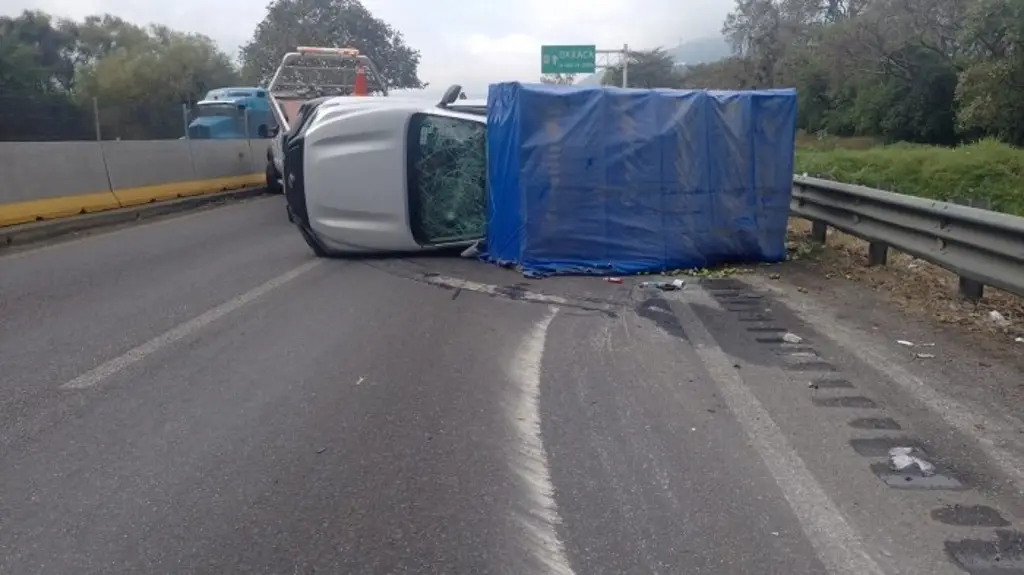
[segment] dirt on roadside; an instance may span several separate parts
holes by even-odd
[[[964,338],[967,345],[991,357],[1006,361],[1024,370],[1024,341],[1017,340],[1024,337],[1024,298],[986,286],[983,299],[976,304],[958,297],[958,276],[939,267],[907,255],[890,250],[887,266],[867,266],[867,242],[831,229],[825,247],[810,240],[810,222],[795,219],[790,221],[787,241],[790,260],[784,264],[766,269],[803,290],[813,290],[818,297],[833,298],[838,307],[850,301],[854,286],[871,288],[879,306],[891,307],[916,319],[933,323],[936,329],[946,331],[952,328]],[[888,310],[874,309],[873,314],[888,314]]]

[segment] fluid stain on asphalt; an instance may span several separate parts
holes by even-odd
[[[890,467],[888,462],[879,462],[870,466],[873,473],[884,483],[889,487],[899,489],[940,490],[962,490],[967,488],[960,480],[945,472],[940,471],[931,475],[925,475],[919,470],[910,468],[899,471],[893,471]]]
[[[935,520],[950,525],[980,527],[1005,527],[1011,524],[994,508],[982,505],[966,505],[954,504],[932,510],[931,517]]]
[[[637,305],[635,309],[636,313],[640,316],[651,321],[666,333],[675,337],[688,341],[687,335],[670,305],[664,298],[658,297],[649,297]]]
[[[958,565],[971,575],[1024,575],[1024,536],[1016,531],[1000,529],[997,532],[997,540],[989,541],[970,539],[958,541],[947,541],[945,545],[947,552]]]

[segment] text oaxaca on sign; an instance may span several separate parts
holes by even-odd
[[[577,73],[594,73],[596,69],[596,45],[552,45],[550,46],[542,46],[541,54],[542,62],[542,74]]]

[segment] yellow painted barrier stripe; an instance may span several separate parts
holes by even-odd
[[[74,216],[85,213],[116,209],[121,207],[116,197],[109,191],[79,195],[49,198],[45,199],[7,204],[0,204],[0,227],[33,222],[38,220],[53,219]]]
[[[123,208],[147,203],[181,198],[261,185],[265,182],[265,174],[261,173],[194,181],[189,181],[115,190],[113,192]]]
[[[70,196],[66,196],[0,205],[0,227],[74,216],[86,213],[104,211],[162,201],[262,185],[265,181],[265,175],[261,173],[204,180],[188,181],[132,188]]]

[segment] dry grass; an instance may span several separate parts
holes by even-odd
[[[837,149],[860,150],[870,149],[881,144],[878,139],[867,137],[848,137],[844,138],[836,137],[821,136],[800,132],[796,138],[796,148],[812,150],[830,150]]]
[[[964,300],[958,296],[958,276],[932,264],[891,250],[887,266],[866,266],[867,243],[857,238],[830,229],[826,247],[814,244],[810,238],[810,223],[803,220],[791,219],[788,232],[788,243],[792,259],[813,260],[828,278],[841,277],[867,285],[880,292],[901,309],[912,314],[928,317],[940,323],[958,325],[968,331],[992,334],[1007,342],[1024,335],[1024,298],[986,286],[984,299],[976,304]],[[1001,327],[989,317],[991,311],[996,311],[1011,323],[1008,327]]]

